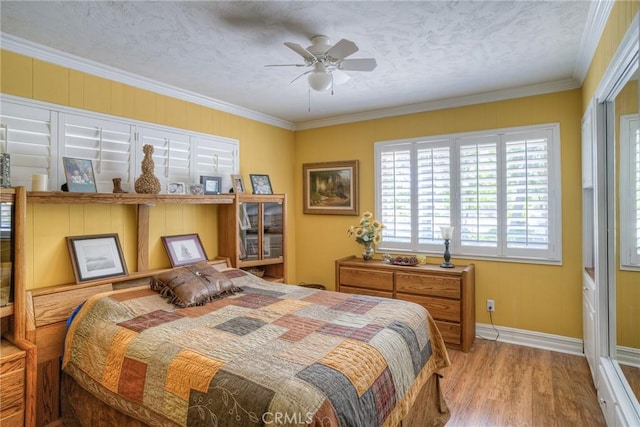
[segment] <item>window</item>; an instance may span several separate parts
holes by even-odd
[[[506,258],[544,262],[561,262],[560,157],[559,124],[535,126],[395,141],[379,142],[375,144],[376,173],[376,210],[385,226],[381,251],[442,252],[441,225],[455,226],[454,236],[451,241],[451,251],[458,256]]]
[[[145,123],[107,115],[95,113],[28,100],[8,99],[3,94],[0,106],[0,148],[11,154],[12,172],[12,185],[31,188],[32,174],[39,173],[49,174],[50,188],[56,189],[66,182],[60,158],[64,156],[91,160],[96,177],[98,192],[111,192],[113,188],[112,178],[120,177],[126,189],[133,190],[135,180],[141,173],[140,167],[143,157],[142,146],[147,143],[154,146],[155,175],[160,179],[162,192],[166,191],[167,182],[198,183],[201,175],[222,177],[222,189],[231,188],[230,174],[237,173],[239,161],[237,140]]]
[[[628,269],[635,269],[640,268],[640,119],[637,113],[620,116],[620,187],[620,258],[621,268]]]

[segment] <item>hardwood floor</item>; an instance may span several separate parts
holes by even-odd
[[[536,427],[557,426],[605,426],[605,419],[597,402],[596,393],[585,357],[498,342],[477,339],[470,353],[448,350],[452,366],[443,370],[442,389],[451,412],[451,418],[446,426],[532,426]]]

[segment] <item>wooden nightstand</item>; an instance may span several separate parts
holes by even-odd
[[[26,352],[20,349],[7,340],[2,337],[0,348],[0,423],[3,427],[24,426],[25,394],[25,376]]]

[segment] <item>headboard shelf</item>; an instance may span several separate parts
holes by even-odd
[[[167,194],[112,193],[88,193],[66,192],[35,192],[31,191],[27,193],[28,203],[49,204],[124,204],[143,205],[166,204],[232,204],[234,201],[234,194],[208,195],[191,195],[181,194],[177,195]]]

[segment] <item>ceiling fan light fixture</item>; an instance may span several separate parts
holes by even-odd
[[[332,79],[331,74],[325,71],[313,71],[308,77],[309,86],[314,90],[320,92],[327,91],[331,87],[332,83]]]

